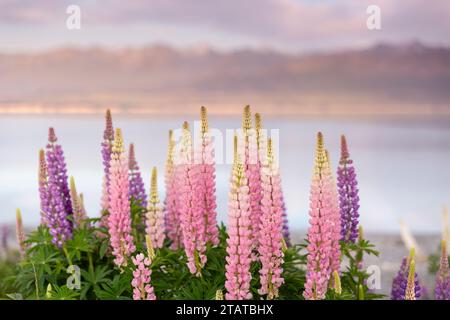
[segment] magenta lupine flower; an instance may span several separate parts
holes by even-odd
[[[48,186],[48,175],[47,166],[45,158],[45,151],[42,149],[40,149],[39,154],[39,171],[38,180],[39,188],[40,208],[41,224],[47,225],[46,215],[50,212],[50,205],[49,201],[50,201]]]
[[[115,257],[114,262],[120,268],[127,265],[127,260],[135,250],[134,240],[131,231],[131,220],[129,195],[128,162],[124,151],[122,134],[120,129],[116,129],[115,141],[112,151],[109,176],[110,176],[109,193],[109,205],[108,228],[110,239],[110,243]]]
[[[246,106],[244,110],[243,123],[244,144],[245,148],[243,156],[244,162],[244,168],[246,172],[246,176],[248,180],[248,184],[250,192],[251,206],[251,218],[253,250],[256,250],[258,246],[259,224],[261,216],[261,204],[262,192],[261,188],[260,165],[257,141],[256,130],[252,129],[252,124],[250,107]]]
[[[267,299],[273,299],[278,297],[279,288],[284,281],[282,274],[283,254],[282,250],[283,228],[283,205],[281,189],[281,181],[279,172],[273,157],[271,139],[268,142],[268,151],[267,160],[264,161],[261,174],[262,190],[263,195],[262,200],[262,212],[259,233],[259,245],[258,250],[261,263],[260,277],[261,287],[258,292],[262,295],[267,295]]]
[[[154,248],[162,248],[164,241],[165,237],[164,226],[164,218],[162,209],[159,203],[159,199],[157,185],[157,170],[155,166],[152,171],[151,182],[150,196],[146,216],[146,234],[150,236],[150,239]]]
[[[435,296],[435,300],[450,300],[450,276],[448,260],[448,256],[446,248],[446,241],[442,239],[441,246],[441,253],[439,269],[436,275]]]
[[[410,267],[410,263],[414,258],[414,249],[412,249],[410,253],[409,257],[403,258],[401,266],[399,271],[396,276],[393,280],[391,292],[391,300],[405,300],[406,296],[406,292],[408,283],[408,278]],[[414,291],[415,297],[418,298],[421,296],[421,288],[418,277],[417,273],[415,273],[414,278],[414,286],[415,284]]]
[[[335,204],[332,193],[334,192],[332,177],[324,147],[322,134],[319,132],[317,138],[317,143],[314,172],[312,180],[310,196],[310,226],[308,230],[308,246],[307,269],[305,289],[303,296],[309,300],[319,300],[324,299],[333,269],[333,263],[335,256],[333,241],[334,236]]]
[[[165,172],[165,189],[166,187],[164,206],[164,212],[165,228],[167,233],[167,237],[171,240],[171,249],[175,250],[183,246],[182,233],[179,212],[177,206],[178,199],[177,196],[177,184],[176,173],[174,164],[175,148],[175,142],[173,139],[173,131],[169,130],[169,140],[167,158]]]
[[[354,243],[358,236],[359,211],[359,200],[356,176],[355,170],[353,166],[353,162],[350,157],[345,136],[342,134],[341,141],[341,157],[337,174],[339,194],[339,200],[341,219],[341,240],[347,242],[352,242]]]
[[[147,207],[147,196],[145,190],[144,183],[142,179],[138,164],[135,157],[134,144],[130,144],[129,149],[129,192],[130,200],[133,199],[142,207],[145,208]]]
[[[197,193],[193,195],[199,197],[197,201],[203,216],[205,235],[205,240],[213,245],[219,245],[218,231],[216,217],[217,216],[216,209],[216,197],[215,193],[216,189],[215,184],[215,158],[213,142],[209,132],[206,107],[201,107],[201,114],[202,127],[201,131],[200,144],[196,149],[194,154],[195,168],[198,172],[199,180],[198,179]]]
[[[103,134],[102,151],[102,155],[104,170],[103,185],[103,189],[101,201],[101,205],[103,213],[108,210],[109,206],[108,201],[109,203],[108,187],[109,189],[109,177],[110,165],[113,143],[114,145],[114,131],[112,121],[111,111],[108,109],[106,112],[105,125],[105,129]],[[107,216],[103,220],[103,225],[107,225]]]
[[[184,121],[183,128],[183,135],[177,161],[176,169],[176,173],[178,200],[178,205],[183,239],[183,243],[188,261],[187,265],[191,273],[200,276],[201,270],[206,262],[206,255],[205,226],[203,213],[199,204],[201,192],[199,180],[200,179],[199,172],[195,167],[193,159],[193,154],[192,139],[188,123]]]
[[[238,157],[233,166],[231,182],[231,188],[229,196],[228,211],[228,230],[226,266],[226,278],[225,287],[227,291],[225,296],[227,300],[238,300],[251,299],[252,295],[250,291],[251,274],[250,270],[250,266],[252,258],[252,248],[251,207],[250,192],[245,171],[242,163]]]
[[[68,184],[67,170],[63,151],[60,145],[56,143],[57,139],[53,128],[49,128],[49,143],[46,148],[47,148],[46,156],[47,160],[48,180],[48,201],[49,205],[48,212],[45,213],[45,219],[50,232],[53,238],[52,242],[60,248],[66,241],[72,237],[72,223],[68,217],[73,213]]]
[[[131,283],[133,288],[133,300],[156,300],[156,297],[154,293],[154,289],[151,284],[151,274],[152,272],[150,267],[151,261],[149,258],[144,256],[145,255],[141,253],[132,258],[132,261],[135,267],[133,273],[133,279]]]

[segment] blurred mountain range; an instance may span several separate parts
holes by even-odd
[[[219,52],[206,46],[187,49],[176,49],[162,45],[117,50],[101,48],[64,48],[33,54],[0,54],[0,110],[42,110],[85,110],[94,112],[106,106],[132,112],[166,113],[197,112],[198,106],[204,104],[213,107],[213,113],[233,113],[248,103],[257,105],[266,112],[285,114],[381,114],[398,115],[413,114],[450,115],[450,48],[440,47],[427,47],[417,41],[402,45],[379,44],[366,49],[301,55],[289,55],[267,50],[243,50],[231,52]]]

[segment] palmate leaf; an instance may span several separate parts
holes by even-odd
[[[87,296],[88,291],[92,289],[93,291],[98,290],[102,287],[99,286],[103,283],[108,283],[109,279],[106,277],[114,271],[112,270],[108,270],[108,266],[99,266],[93,270],[89,267],[89,271],[81,270],[82,282],[82,289],[80,293],[80,298],[84,300]]]
[[[132,295],[131,294],[131,278],[129,274],[124,274],[120,275],[116,275],[112,280],[110,279],[105,282],[100,284],[100,288],[95,289],[94,291],[97,297],[102,300],[130,300]]]
[[[60,286],[54,285],[50,294],[46,296],[46,299],[51,300],[77,300],[79,297],[79,291],[71,289],[69,289],[66,285]]]

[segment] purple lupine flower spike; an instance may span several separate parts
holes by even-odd
[[[408,281],[408,277],[410,269],[410,264],[414,259],[414,249],[411,249],[409,257],[403,258],[401,266],[399,271],[396,276],[393,280],[391,294],[391,300],[405,300],[407,291]],[[414,272],[414,294],[416,299],[420,298],[422,294],[422,289],[419,283],[419,279],[417,273]]]
[[[436,276],[435,297],[436,300],[450,300],[450,274],[448,260],[448,256],[446,248],[446,241],[442,239],[441,246],[441,253],[440,264],[438,272]]]
[[[53,238],[52,242],[60,248],[65,242],[72,237],[72,223],[68,216],[71,216],[73,212],[69,189],[66,165],[63,151],[60,145],[56,143],[57,139],[53,128],[49,128],[49,135],[46,156],[47,160],[48,180],[48,211],[44,214],[47,225]]]
[[[339,196],[339,203],[341,218],[341,240],[347,242],[352,242],[354,243],[358,236],[359,210],[359,200],[356,175],[355,170],[353,166],[353,162],[350,158],[346,139],[343,134],[341,137],[341,157],[337,173],[337,181]]]
[[[105,129],[103,135],[103,142],[101,143],[102,149],[102,156],[104,169],[103,188],[103,194],[101,202],[102,202],[102,210],[105,211],[108,209],[108,196],[107,192],[109,185],[110,178],[109,177],[110,162],[111,158],[112,148],[114,141],[114,131],[112,121],[112,117],[109,108],[106,113],[105,124]]]
[[[138,164],[135,157],[134,144],[131,143],[129,147],[129,179],[130,183],[129,188],[129,197],[135,199],[141,207],[146,208],[147,206],[147,196],[145,190],[144,183],[142,179]]]

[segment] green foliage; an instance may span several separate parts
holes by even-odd
[[[360,299],[369,300],[383,298],[383,295],[372,293],[367,285],[367,281],[370,276],[362,267],[362,263],[364,259],[364,255],[373,255],[377,256],[380,254],[375,250],[375,246],[367,240],[359,238],[355,243],[346,243],[341,241],[341,247],[342,257],[345,257],[348,261],[348,265],[342,273],[341,278],[342,290],[341,299],[362,300]],[[335,298],[330,289],[327,298]]]
[[[0,263],[0,275],[7,275],[0,277],[0,290],[5,293],[0,298],[19,299],[65,300],[78,299],[107,300],[132,299],[132,279],[133,265],[130,258],[127,267],[120,269],[115,266],[109,243],[109,238],[106,228],[94,227],[100,219],[88,219],[82,228],[74,230],[72,239],[66,242],[63,248],[59,248],[52,244],[52,238],[46,226],[40,226],[28,236],[26,242],[27,250],[24,258],[15,266],[16,261]],[[199,277],[191,274],[186,264],[187,259],[183,249],[171,250],[169,240],[165,241],[164,247],[155,251],[156,255],[152,262],[152,284],[158,299],[215,299],[216,291],[221,289],[224,293],[227,235],[225,226],[221,224],[219,231],[220,244],[214,247],[208,245],[206,250],[207,262]],[[365,254],[379,255],[367,240],[361,240],[354,244],[341,244],[343,256],[350,262],[347,268],[341,275],[342,291],[339,295],[330,286],[326,298],[338,300],[355,299],[362,296],[366,299],[373,299],[381,297],[370,292],[365,284],[369,275],[357,266]],[[280,288],[278,299],[285,300],[303,299],[302,294],[305,282],[306,256],[306,242],[284,249],[283,275],[284,283]],[[137,253],[142,252],[146,254],[143,219],[144,209],[132,202],[133,233],[136,238]],[[252,281],[251,286],[254,299],[266,299],[259,295],[260,281],[259,277],[260,262],[256,261],[251,264]],[[68,280],[74,276],[68,269],[72,265],[79,267],[79,288],[73,288]]]

